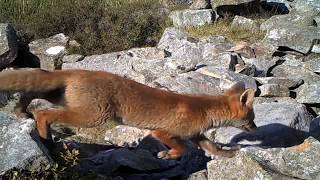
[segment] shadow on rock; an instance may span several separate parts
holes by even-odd
[[[259,127],[256,132],[252,133],[248,133],[244,132],[239,134],[232,138],[231,143],[242,144],[241,141],[254,141],[259,143],[261,144],[255,144],[255,146],[265,147],[272,148],[276,148],[289,147],[297,145],[303,143],[303,142],[306,138],[310,136],[310,134],[306,132],[295,129],[281,124],[275,123],[266,125]],[[244,146],[252,146],[250,145],[241,145]]]

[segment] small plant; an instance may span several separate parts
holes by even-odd
[[[79,150],[75,149],[71,149],[71,151],[66,144],[66,143],[63,142],[63,146],[64,152],[60,152],[62,153],[60,154],[64,161],[65,161],[65,165],[71,167],[73,167],[77,165],[79,161],[79,158],[78,157],[80,153],[79,154]]]

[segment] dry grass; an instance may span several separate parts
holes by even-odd
[[[41,38],[45,38],[58,33],[63,33],[78,41],[84,49],[79,53],[87,55],[104,53],[128,49],[133,47],[152,46],[159,40],[164,29],[167,25],[167,16],[161,12],[162,5],[156,0],[64,0],[0,0],[0,23],[12,23],[19,30],[24,33],[25,38],[27,41]]]
[[[211,36],[214,36],[218,35],[223,36],[226,38],[230,41],[236,43],[242,41],[244,41],[250,43],[254,43],[259,41],[263,39],[266,33],[262,32],[252,32],[247,30],[241,29],[235,29],[231,28],[231,20],[220,20],[213,24],[209,25],[204,25],[206,26],[188,28],[187,31],[194,37],[199,38],[203,38]]]

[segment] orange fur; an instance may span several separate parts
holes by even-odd
[[[106,121],[121,118],[124,124],[154,130],[153,136],[172,148],[170,151],[160,153],[160,157],[167,159],[177,159],[184,153],[185,149],[183,141],[187,139],[191,139],[203,149],[213,154],[217,154],[217,149],[214,145],[200,135],[211,127],[218,126],[233,126],[247,130],[254,130],[256,127],[253,121],[254,116],[252,106],[254,95],[254,90],[250,89],[245,90],[243,83],[238,83],[223,95],[217,96],[199,96],[179,94],[153,88],[119,76],[105,72],[80,70],[62,70],[50,72],[41,70],[16,70],[18,71],[4,72],[0,72],[0,90],[5,90],[35,92],[43,92],[50,91],[61,88],[65,88],[65,108],[60,110],[47,110],[36,112],[37,127],[40,137],[47,141],[51,139],[49,127],[51,123],[59,122],[68,124],[79,127],[93,127],[103,125]]]

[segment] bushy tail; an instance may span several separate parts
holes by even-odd
[[[53,90],[65,86],[65,78],[67,74],[67,72],[63,71],[57,71],[51,72],[39,69],[34,69],[30,70],[12,70],[0,72],[0,91],[16,91],[39,92],[43,92]]]

